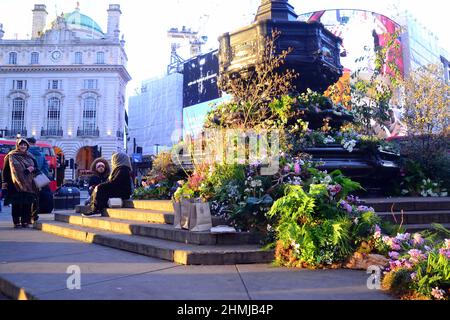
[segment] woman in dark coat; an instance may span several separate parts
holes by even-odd
[[[129,157],[123,153],[117,153],[112,156],[112,172],[107,182],[99,184],[94,190],[91,197],[91,212],[82,215],[86,217],[101,216],[103,211],[107,206],[108,200],[111,198],[120,198],[124,200],[129,199],[132,193],[131,166]]]
[[[15,228],[23,227],[26,228],[31,224],[31,215],[32,205],[36,200],[38,192],[33,180],[34,176],[38,173],[36,160],[28,151],[30,144],[24,139],[18,139],[16,142],[16,149],[8,153],[4,160],[4,165],[2,173],[2,189],[6,190],[5,205],[12,204],[12,217]]]

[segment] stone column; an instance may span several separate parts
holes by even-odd
[[[48,14],[46,10],[46,5],[42,4],[36,4],[33,11],[32,30],[32,39],[36,39],[40,37],[42,34],[45,28],[46,24],[46,19]]]

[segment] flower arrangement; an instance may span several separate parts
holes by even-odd
[[[389,261],[389,265],[384,271],[383,285],[384,289],[389,290],[394,294],[404,299],[423,299],[448,300],[450,292],[450,267],[449,263],[450,255],[450,239],[440,240],[434,234],[429,232],[428,236],[418,233],[413,234],[405,233],[399,233],[396,237],[384,236],[377,232],[373,236],[381,247],[388,251]],[[449,231],[442,227],[436,227],[449,236]]]

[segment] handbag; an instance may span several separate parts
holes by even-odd
[[[179,201],[173,200],[172,203],[173,203],[174,211],[174,228],[177,229],[182,229],[181,224],[181,202]]]
[[[108,201],[108,207],[111,208],[122,208],[123,204],[123,202],[121,198],[110,198]]]
[[[202,202],[198,201],[194,203],[195,207],[195,210],[191,212],[189,224],[189,230],[193,232],[202,232],[209,231],[212,227],[212,220],[209,203],[207,202]]]
[[[48,178],[45,174],[41,173],[41,174],[36,175],[33,180],[35,184],[38,189],[41,189],[49,185],[50,184],[50,180]]]
[[[190,199],[182,199],[181,202],[181,212],[180,225],[182,229],[183,229],[189,230],[191,225],[190,221],[191,217],[195,214],[196,207],[194,201]]]

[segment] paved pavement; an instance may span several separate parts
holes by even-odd
[[[13,230],[10,215],[4,210],[0,215],[0,294],[8,292],[8,296],[23,297],[25,293],[32,297],[40,299],[73,300],[119,300],[123,299],[140,300],[332,300],[383,300],[392,298],[380,291],[369,290],[366,285],[368,275],[363,271],[340,270],[331,270],[315,271],[279,268],[268,265],[194,266],[182,266],[167,261],[155,259],[96,245],[83,243],[55,236],[30,229]],[[72,271],[77,268],[81,271],[80,283],[81,289],[69,290],[68,286],[77,284]],[[43,215],[41,219],[52,219],[53,215]]]

